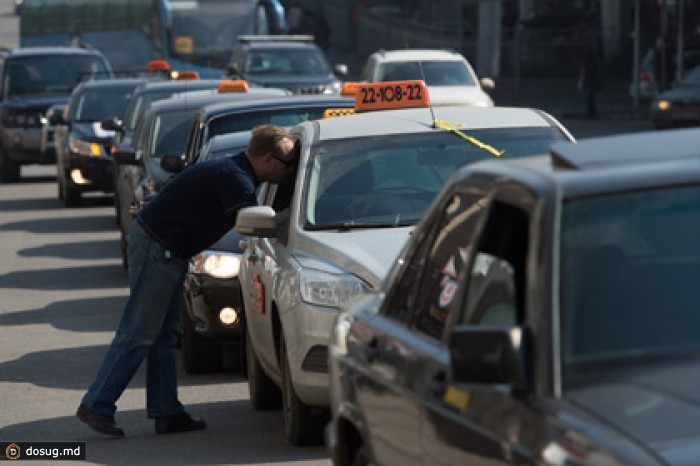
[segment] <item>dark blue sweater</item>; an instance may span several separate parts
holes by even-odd
[[[176,256],[185,259],[194,256],[214,243],[234,226],[238,210],[243,207],[257,205],[256,190],[259,182],[247,157],[242,153],[199,163],[189,167],[169,181],[155,197],[139,212],[138,220],[151,236]]]

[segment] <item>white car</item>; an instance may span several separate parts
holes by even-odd
[[[496,86],[491,78],[483,78],[479,80],[468,60],[461,54],[453,51],[426,49],[407,49],[405,50],[380,50],[371,54],[367,59],[363,73],[363,80],[369,82],[376,82],[420,79],[426,82],[429,90],[431,105],[445,105],[460,104],[486,107],[493,106],[494,102],[484,89],[490,90]]]
[[[291,129],[299,147],[299,162],[296,177],[278,185],[263,184],[258,197],[261,205],[240,210],[235,229],[247,237],[239,274],[244,302],[246,334],[246,368],[252,405],[256,410],[278,408],[281,400],[286,437],[295,445],[318,443],[329,412],[328,345],[335,316],[354,297],[376,291],[406,240],[448,178],[462,165],[501,155],[505,158],[547,153],[552,142],[574,139],[552,116],[535,109],[496,107],[443,106],[434,108],[435,121],[428,108],[373,111],[301,123]],[[360,85],[356,100],[394,100],[400,92],[402,102],[426,93],[425,87],[400,91],[394,83],[381,83],[367,91],[368,85]]]

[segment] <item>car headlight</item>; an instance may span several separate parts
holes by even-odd
[[[322,93],[327,94],[336,94],[340,93],[342,86],[342,82],[340,81],[334,81],[334,82],[327,84],[323,85],[322,88]]]
[[[328,307],[341,308],[354,297],[372,291],[371,287],[366,283],[354,275],[345,273],[333,274],[311,269],[302,269],[300,273],[300,287],[301,299],[305,302],[311,304]]]
[[[240,254],[230,253],[215,251],[204,251],[194,257],[190,264],[190,270],[195,273],[202,274],[206,274],[216,278],[233,278],[238,275],[240,267]]]
[[[72,154],[84,156],[95,157],[100,157],[104,155],[102,147],[98,143],[76,139],[72,139],[70,142],[70,151]]]
[[[662,98],[655,103],[656,108],[661,111],[666,111],[670,109],[671,107],[671,102]]]

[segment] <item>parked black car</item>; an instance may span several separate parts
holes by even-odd
[[[42,125],[42,118],[49,107],[56,104],[66,104],[72,91],[82,80],[92,77],[97,79],[113,77],[112,69],[107,59],[98,50],[90,50],[74,47],[29,47],[13,49],[5,53],[0,60],[0,73],[2,85],[0,91],[0,183],[19,181],[21,166],[27,164],[49,164],[55,162],[55,151],[40,152],[40,136]]]
[[[485,161],[464,166],[444,187],[394,263],[379,292],[362,298],[336,319],[329,348],[332,419],[325,434],[334,465],[398,464],[403,465],[696,465],[699,457],[700,413],[696,382],[700,367],[700,293],[695,283],[700,264],[700,164],[700,130],[670,130],[553,144],[551,155],[512,160],[508,163]]]
[[[82,83],[73,92],[63,114],[55,113],[51,115],[49,123],[54,124],[58,189],[59,197],[67,208],[81,204],[81,195],[85,192],[98,191],[110,193],[114,190],[113,164],[111,160],[114,132],[102,129],[102,121],[111,118],[122,118],[133,91],[142,80],[133,78],[117,78],[108,80],[95,80]]]

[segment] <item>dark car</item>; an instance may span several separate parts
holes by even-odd
[[[115,187],[119,201],[118,223],[120,227],[123,265],[127,268],[127,236],[132,220],[132,211],[151,196],[155,195],[174,173],[161,167],[161,158],[166,155],[184,160],[183,155],[195,113],[203,106],[217,102],[262,99],[276,96],[287,95],[287,91],[280,89],[251,89],[247,92],[220,92],[213,90],[189,91],[150,103],[139,120],[134,131],[131,147],[122,145],[115,153],[114,158],[117,165],[130,165],[132,168],[121,173]]]
[[[53,113],[48,122],[54,126],[57,176],[59,197],[67,208],[80,205],[82,193],[98,191],[109,193],[114,192],[112,153],[114,132],[102,129],[102,121],[111,118],[122,118],[133,91],[142,80],[137,78],[117,78],[106,80],[96,80],[84,82],[75,88],[63,113]]]
[[[185,152],[186,163],[193,163],[198,157],[202,147],[211,137],[223,134],[250,130],[259,125],[268,124],[290,127],[303,121],[323,118],[325,111],[339,108],[346,109],[353,109],[355,102],[354,98],[329,95],[299,95],[267,99],[263,101],[226,102],[207,105],[201,108],[195,116]]]
[[[98,51],[72,47],[29,47],[13,49],[5,53],[0,60],[0,74],[2,82],[0,93],[0,182],[5,183],[19,180],[21,166],[28,164],[49,164],[55,162],[55,153],[52,149],[41,153],[40,148],[40,139],[42,124],[42,118],[49,107],[56,104],[66,104],[75,86],[88,77],[111,78],[113,74],[109,61]]]
[[[671,89],[657,95],[653,100],[650,111],[650,119],[656,128],[667,128],[675,126],[690,125],[696,126],[700,125],[700,66],[696,66],[693,70],[688,71],[684,78]]]
[[[670,130],[553,144],[551,155],[512,160],[508,163],[485,161],[462,167],[447,183],[398,256],[378,293],[360,298],[336,319],[329,349],[332,419],[325,434],[334,465],[396,464],[487,465],[696,465],[700,456],[700,402],[696,389],[700,363],[700,293],[695,283],[700,264],[700,144],[700,130]]]
[[[204,373],[236,368],[242,359],[241,354],[243,304],[238,274],[242,252],[239,242],[245,238],[234,230],[230,231],[208,248],[190,259],[188,271],[184,282],[184,306],[181,319],[182,329],[182,338],[181,343],[183,368],[189,373]],[[250,136],[250,130],[213,137],[205,146],[196,163],[237,153],[246,149]]]
[[[324,53],[319,46],[313,43],[313,36],[295,35],[278,35],[276,36],[240,36],[234,48],[231,61],[226,71],[226,75],[234,79],[244,79],[252,85],[279,87],[286,88],[296,94],[339,94],[342,84],[339,77],[347,75],[347,65],[337,63],[332,70]]]

